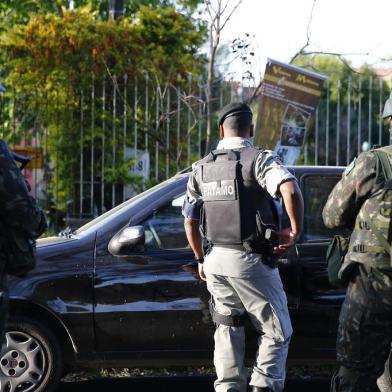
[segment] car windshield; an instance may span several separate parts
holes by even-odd
[[[167,184],[176,181],[178,178],[175,176],[139,194],[124,202],[104,213],[95,219],[82,226],[73,233],[77,235],[84,233],[107,218],[112,217],[124,208],[125,208],[131,204],[136,203],[140,200],[153,193],[158,191]]]

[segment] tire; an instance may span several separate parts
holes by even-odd
[[[63,365],[61,348],[58,340],[49,329],[42,324],[29,318],[18,318],[9,320],[6,327],[6,334],[0,357],[0,392],[47,392],[54,391],[58,385],[62,375]]]

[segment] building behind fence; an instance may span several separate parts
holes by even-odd
[[[0,135],[13,146],[26,145],[24,149],[42,158],[35,161],[35,168],[26,173],[30,177],[34,194],[41,201],[49,216],[52,230],[56,231],[67,224],[79,225],[81,221],[90,219],[117,205],[132,195],[157,183],[188,167],[204,154],[205,140],[206,110],[205,106],[206,84],[200,77],[190,75],[187,82],[177,85],[159,83],[146,73],[143,80],[111,75],[97,81],[92,75],[90,89],[71,94],[34,92],[35,97],[14,94],[11,87],[0,96]],[[389,94],[388,84],[381,78],[355,76],[333,82],[327,82],[299,164],[334,165],[346,165],[362,151],[375,144],[386,145],[390,141],[381,117],[383,105]],[[215,85],[214,110],[234,100],[238,100],[237,87],[234,83],[220,81]]]

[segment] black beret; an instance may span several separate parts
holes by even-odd
[[[219,115],[218,126],[222,125],[222,124],[227,117],[236,116],[242,115],[242,114],[246,113],[252,115],[252,112],[250,108],[247,104],[243,103],[231,103],[222,108]]]

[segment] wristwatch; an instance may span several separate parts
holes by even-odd
[[[290,231],[289,236],[289,237],[294,239],[294,241],[295,243],[298,239],[298,234],[292,231]]]
[[[198,263],[203,264],[204,262],[204,256],[199,257],[201,258],[196,258],[195,256],[195,261]]]

